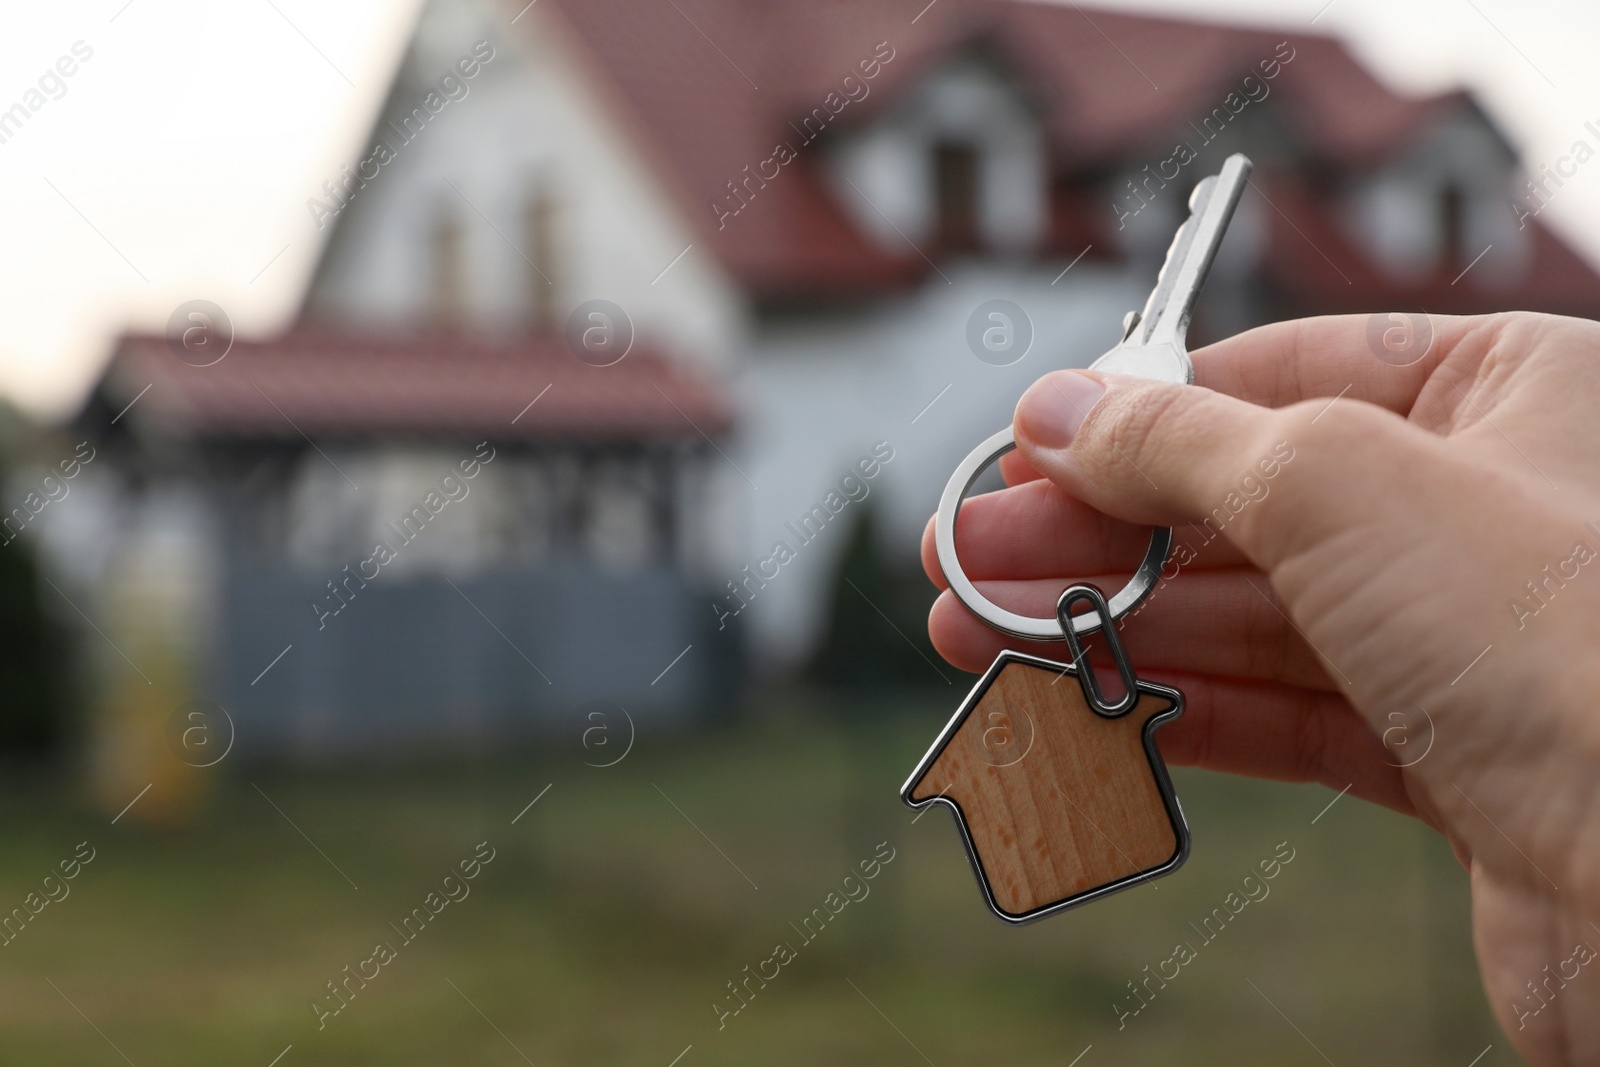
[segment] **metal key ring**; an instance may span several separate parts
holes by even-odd
[[[935,521],[935,539],[939,563],[953,593],[970,610],[995,629],[1017,638],[1039,641],[1064,641],[1064,628],[1055,614],[1047,618],[1024,616],[1003,609],[986,598],[967,577],[960,566],[955,541],[955,524],[961,502],[981,472],[1017,446],[1010,426],[981,443],[955,469],[942,494]],[[1107,602],[1111,620],[1118,619],[1140,603],[1154,589],[1171,548],[1172,534],[1171,528],[1155,527],[1144,557],[1129,582]],[[1073,617],[1073,631],[1082,637],[1092,633],[1106,624],[1095,610]]]

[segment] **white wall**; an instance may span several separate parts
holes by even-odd
[[[925,523],[955,465],[980,441],[1008,424],[1017,399],[1033,380],[1049,370],[1086,365],[1116,343],[1123,311],[1141,307],[1154,279],[1082,262],[1052,287],[1066,262],[1015,268],[980,263],[945,268],[950,284],[936,276],[916,294],[878,307],[860,318],[773,331],[756,339],[741,381],[747,416],[745,437],[735,458],[758,488],[751,493],[744,565],[768,555],[779,537],[795,544],[785,527],[820,501],[877,441],[886,439],[896,452],[862,502],[875,507],[887,548],[912,561]],[[852,502],[751,600],[749,607],[728,625],[747,626],[756,655],[768,668],[793,663],[809,653],[829,605],[839,557],[863,505]],[[967,346],[967,321],[979,304],[994,298],[1010,299],[1025,310],[1035,331],[1031,351],[1013,365],[1000,367],[979,360]]]

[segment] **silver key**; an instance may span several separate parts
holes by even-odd
[[[1176,234],[1152,292],[1142,313],[1129,313],[1123,341],[1092,364],[1090,369],[1181,384],[1193,384],[1194,370],[1186,349],[1186,334],[1198,296],[1252,169],[1247,157],[1236,153],[1228,158],[1219,174],[1202,179],[1189,199],[1190,215]]]
[[[1193,366],[1186,349],[1187,328],[1199,293],[1248,178],[1252,163],[1237,153],[1226,160],[1220,174],[1202,179],[1189,200],[1190,215],[1177,232],[1143,313],[1128,313],[1122,342],[1091,365],[1092,369],[1184,385],[1193,384]],[[963,498],[985,467],[1017,446],[1009,425],[979,445],[961,462],[945,486],[936,516],[935,541],[939,563],[953,593],[966,607],[996,630],[1027,640],[1048,641],[1064,639],[1063,622],[1056,616],[1041,618],[1017,614],[988,600],[963,572],[956,550],[954,524]],[[1154,589],[1172,543],[1171,529],[1155,528],[1144,557],[1128,584],[1108,600],[1106,612],[1112,620],[1122,617]],[[1071,617],[1071,627],[1080,635],[1091,633],[1106,623],[1097,610]]]

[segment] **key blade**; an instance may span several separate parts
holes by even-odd
[[[1253,167],[1249,159],[1240,153],[1229,156],[1220,172],[1199,182],[1190,198],[1190,214],[1175,236],[1137,328],[1125,344],[1133,346],[1171,346],[1183,352],[1187,331],[1196,301]]]

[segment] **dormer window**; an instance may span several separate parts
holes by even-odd
[[[1391,279],[1408,284],[1423,284],[1441,278],[1459,293],[1471,288],[1508,286],[1523,278],[1533,252],[1530,237],[1515,207],[1508,211],[1506,191],[1513,183],[1514,157],[1498,135],[1476,111],[1466,111],[1435,126],[1410,151],[1356,182],[1346,203],[1346,217],[1353,232]]]
[[[1439,264],[1442,272],[1451,273],[1466,262],[1462,254],[1465,222],[1465,196],[1460,186],[1454,181],[1446,180],[1438,190]]]
[[[535,331],[554,334],[560,327],[560,292],[561,280],[559,237],[559,206],[547,183],[538,182],[528,196],[524,210],[525,247],[527,263],[521,265],[526,269],[529,301],[529,324]]]
[[[835,181],[839,202],[884,249],[904,254],[907,241],[936,253],[1028,256],[1046,235],[1048,162],[1039,110],[1004,66],[985,55],[972,53],[957,57],[927,75],[894,105],[867,124],[842,133],[828,152],[827,164]]]
[[[447,206],[435,217],[430,243],[432,316],[436,325],[447,328],[462,328],[466,321],[465,262],[464,236],[461,219]]]
[[[977,147],[970,142],[942,140],[934,144],[932,152],[935,240],[938,247],[947,252],[975,252],[980,247],[980,198],[979,179],[980,157]]]

